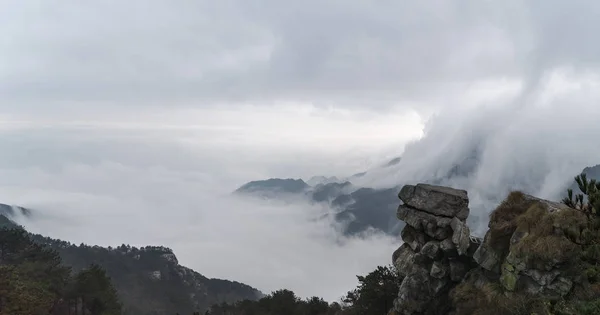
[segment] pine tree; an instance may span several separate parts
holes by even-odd
[[[600,215],[600,183],[593,179],[588,180],[586,174],[582,173],[574,178],[579,188],[582,193],[574,196],[572,188],[567,190],[567,197],[563,198],[562,202],[569,207],[583,211],[590,214]]]
[[[121,313],[121,307],[116,290],[113,286],[110,279],[102,268],[93,264],[87,269],[82,271],[75,276],[75,281],[73,287],[73,292],[71,296],[77,300],[81,300],[84,308],[88,310],[93,315],[116,315]]]
[[[394,266],[385,266],[387,267],[378,266],[377,269],[365,276],[357,276],[359,282],[359,286],[355,290],[348,292],[343,301],[351,311],[352,314],[386,314],[392,306],[394,300],[397,296],[400,282],[400,277]]]

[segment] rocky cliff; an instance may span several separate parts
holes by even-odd
[[[407,223],[401,234],[404,243],[393,253],[393,262],[403,279],[391,314],[547,314],[584,314],[582,303],[600,298],[600,286],[597,282],[600,263],[599,226],[597,218],[563,205],[517,192],[511,193],[491,214],[487,232],[483,239],[472,237],[468,227],[465,223],[469,215],[469,200],[466,191],[446,187],[419,184],[404,186],[398,194],[403,203],[398,207],[397,218]]]

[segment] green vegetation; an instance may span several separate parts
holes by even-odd
[[[246,300],[232,304],[223,303],[212,307],[210,311],[210,315],[278,315],[282,314],[297,315],[361,315],[365,314],[384,315],[390,310],[397,295],[400,279],[398,274],[393,266],[380,267],[365,276],[357,276],[359,283],[357,288],[347,293],[340,303],[335,302],[330,304],[317,297],[304,300],[297,297],[291,290],[279,290],[257,301],[250,301]]]
[[[58,252],[62,258],[64,265],[70,267],[75,272],[79,271],[94,263],[103,267],[112,281],[122,302],[124,315],[183,314],[191,314],[195,312],[203,312],[216,303],[226,302],[230,303],[244,299],[255,300],[260,297],[260,292],[249,286],[236,282],[217,279],[210,279],[190,269],[179,265],[176,257],[171,249],[160,246],[135,247],[124,244],[115,248],[95,246],[91,246],[83,244],[77,245],[36,235],[31,235],[32,239],[38,243],[47,245]]]
[[[168,247],[152,246],[138,248],[123,244],[115,248],[73,244],[28,233],[0,214],[0,315],[147,315],[281,315],[389,315],[402,279],[393,266],[379,267],[365,276],[357,276],[358,286],[346,294],[339,302],[329,303],[318,297],[303,299],[290,290],[279,290],[265,296],[255,289],[240,283],[209,278],[179,265],[174,254]],[[574,178],[581,193],[575,194],[569,189],[562,205],[538,199],[519,192],[512,192],[490,215],[489,231],[484,242],[492,251],[490,272],[480,267],[471,270],[465,280],[451,290],[452,315],[585,315],[600,314],[600,184],[582,174]]]
[[[574,178],[579,188],[582,193],[574,196],[572,188],[567,190],[567,197],[563,198],[563,203],[572,208],[580,210],[590,214],[600,215],[600,183],[593,179],[588,180],[586,174],[582,173]]]
[[[502,263],[500,279],[484,275],[486,271],[478,270],[472,274],[470,279],[460,284],[452,290],[451,295],[456,315],[502,314],[513,315],[551,315],[600,314],[600,203],[600,183],[589,179],[583,174],[574,178],[582,193],[574,196],[572,188],[567,191],[567,196],[562,200],[563,206],[532,198],[519,192],[512,192],[490,215],[488,241],[498,254],[498,258]],[[535,291],[536,286],[519,280],[522,272],[536,270],[538,276],[555,270],[562,276],[573,280],[563,290],[567,294],[556,294],[562,291],[553,286],[553,291]]]
[[[0,315],[40,314],[101,315],[121,314],[125,315],[182,314],[204,313],[212,304],[224,302],[233,302],[245,299],[256,300],[262,295],[259,291],[241,283],[217,279],[209,279],[194,271],[179,265],[175,256],[169,248],[158,246],[149,246],[138,248],[123,244],[116,248],[73,244],[29,233],[4,216],[0,214]]]
[[[27,232],[21,229],[11,229],[1,228],[0,233],[0,315],[76,314],[87,315],[114,315],[121,314],[121,306],[115,290],[106,274],[100,267],[93,265],[72,276],[70,268],[62,266],[58,253],[42,245],[34,243],[29,237]]]

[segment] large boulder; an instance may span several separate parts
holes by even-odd
[[[419,231],[423,231],[427,235],[438,240],[442,240],[448,238],[452,232],[450,225],[453,219],[446,217],[438,216],[404,205],[400,205],[397,211],[397,217],[408,225]]]
[[[470,231],[467,225],[462,221],[455,217],[451,222],[451,227],[453,231],[452,238],[453,243],[456,247],[459,255],[463,255],[467,253],[468,250],[471,243]]]
[[[406,225],[401,233],[401,237],[404,243],[409,245],[413,251],[420,251],[421,249],[427,242],[430,238],[422,232],[416,229],[409,225]]]
[[[417,184],[416,186],[410,185],[405,185],[401,190],[398,197],[408,206],[425,211],[438,216],[442,216],[451,218],[456,217],[461,220],[466,220],[469,215],[469,210],[468,206],[469,202],[466,191],[447,187],[422,184]]]

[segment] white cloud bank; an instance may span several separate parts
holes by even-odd
[[[205,111],[164,114],[159,121],[147,117],[134,121],[123,115],[120,121],[97,120],[91,122],[27,121],[14,122],[0,134],[0,201],[33,208],[36,212],[33,220],[20,220],[30,231],[74,242],[115,246],[126,243],[138,246],[154,244],[173,248],[181,263],[209,276],[236,280],[252,285],[267,293],[280,288],[290,288],[303,297],[315,295],[334,300],[356,285],[355,275],[365,274],[378,265],[388,264],[398,242],[379,234],[362,240],[341,238],[327,221],[314,220],[330,210],[302,204],[266,203],[231,197],[230,192],[246,181],[272,176],[303,176],[331,172],[348,173],[365,166],[364,158],[374,158],[365,152],[395,148],[398,139],[382,137],[383,131],[395,128],[396,121],[405,121],[405,125],[420,126],[419,116],[374,116],[371,122],[357,121],[355,112],[322,111],[307,107],[265,111],[260,108],[240,109],[236,111]],[[419,128],[413,128],[413,137],[418,136]],[[381,134],[369,132],[380,129]]]

